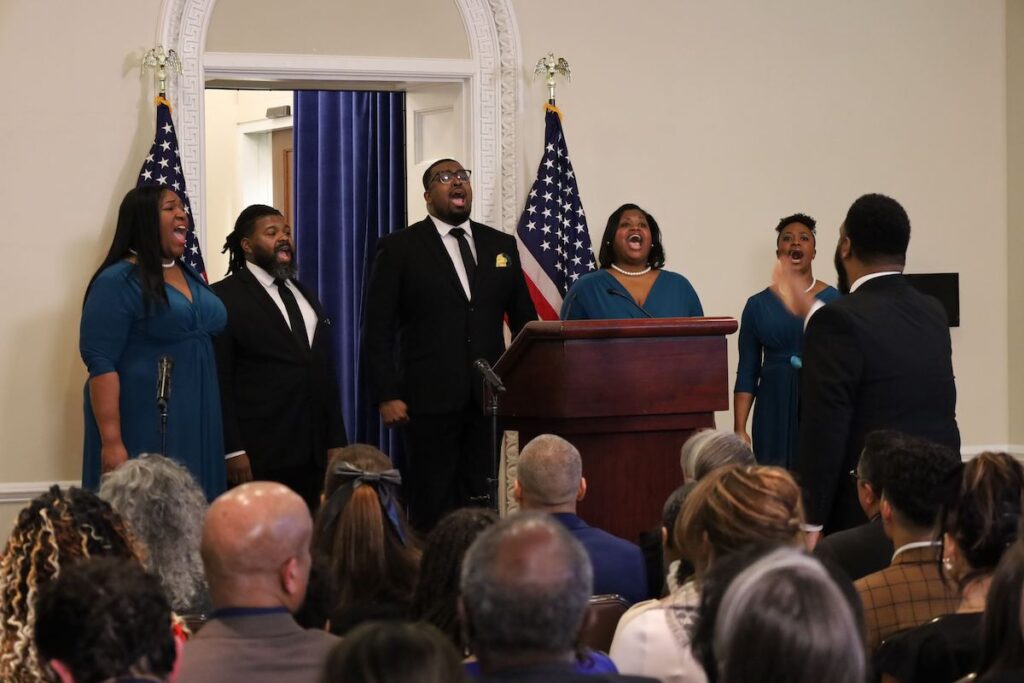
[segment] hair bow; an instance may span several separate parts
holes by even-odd
[[[382,509],[392,528],[402,544],[406,546],[406,535],[399,518],[396,491],[402,480],[398,469],[390,469],[378,473],[364,471],[346,461],[337,464],[331,473],[345,482],[332,493],[323,510],[325,529],[333,525],[357,488],[363,485],[370,485],[376,490]]]

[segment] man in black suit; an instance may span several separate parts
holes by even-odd
[[[814,548],[815,555],[836,565],[853,581],[883,569],[890,564],[894,549],[892,541],[886,534],[880,513],[881,497],[884,485],[884,466],[898,450],[905,448],[907,437],[891,430],[878,430],[867,435],[857,467],[850,474],[855,480],[859,503],[869,522],[834,533],[822,539]]]
[[[507,315],[513,335],[536,316],[523,276],[514,237],[468,219],[472,203],[471,173],[455,160],[443,159],[431,165],[423,176],[428,218],[380,239],[368,287],[363,337],[370,389],[385,425],[402,427],[406,451],[402,469],[404,498],[409,505],[412,524],[421,530],[429,530],[446,511],[469,504],[481,504],[487,495],[492,453],[489,422],[482,409],[481,384],[471,365],[478,358],[493,364],[504,350],[503,319]]]
[[[811,311],[805,334],[801,388],[801,425],[796,471],[808,495],[807,515],[810,525],[823,525],[826,533],[852,527],[865,521],[853,482],[846,474],[855,467],[867,433],[879,429],[891,429],[928,439],[959,451],[960,438],[955,416],[956,393],[951,361],[951,343],[946,314],[938,301],[917,291],[903,275],[911,224],[905,211],[894,199],[876,193],[860,197],[850,208],[841,229],[835,258],[841,292],[846,295],[830,304]]]
[[[593,585],[592,567],[585,549],[561,524],[544,513],[522,511],[483,531],[471,545],[464,558],[460,580],[459,614],[470,646],[481,664],[481,683],[505,681],[523,683],[593,683],[603,681],[654,681],[652,679],[591,671],[580,673],[577,664],[576,650],[587,622]]]
[[[318,507],[329,451],[347,445],[336,379],[328,348],[327,321],[315,296],[295,279],[292,231],[279,211],[266,205],[252,205],[241,212],[224,248],[230,252],[229,277],[211,286],[227,307],[228,325],[215,340],[220,386],[229,484],[235,485],[254,479],[282,482],[301,495],[312,511]]]

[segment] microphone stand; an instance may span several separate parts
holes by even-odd
[[[489,479],[490,489],[489,495],[492,509],[500,515],[498,490],[499,484],[499,471],[500,465],[498,419],[498,391],[485,381],[485,390],[488,396],[488,410],[490,415],[491,427],[491,475]]]
[[[157,402],[160,415],[160,425],[161,447],[160,453],[166,457],[167,450],[166,449],[168,414],[167,403],[164,399]]]

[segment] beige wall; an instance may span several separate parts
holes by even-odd
[[[1007,129],[1008,241],[1007,245],[1008,283],[1009,412],[1009,439],[1012,444],[1024,444],[1024,266],[1024,162],[1024,3],[1011,0],[1007,3]]]
[[[909,267],[913,271],[959,270],[963,327],[953,332],[960,395],[959,412],[965,445],[1004,444],[1010,440],[1008,343],[1021,341],[1020,273],[1009,276],[1006,254],[1021,257],[1020,206],[1009,205],[1014,232],[1007,238],[1007,184],[1021,186],[1019,150],[1007,157],[1007,31],[1019,51],[1020,19],[1013,11],[1007,28],[1002,1],[936,3],[930,0],[728,2],[585,0],[512,0],[522,42],[524,93],[519,117],[523,188],[536,166],[541,148],[543,87],[528,75],[537,58],[551,49],[571,59],[575,80],[559,89],[568,139],[595,239],[608,213],[622,200],[647,205],[665,228],[670,267],[691,277],[709,313],[738,316],[746,297],[764,286],[772,259],[773,225],[780,215],[803,209],[821,220],[819,276],[833,280],[829,259],[846,207],[862,191],[887,191],[907,206],[914,224]],[[155,0],[106,0],[102,3],[63,3],[58,19],[47,2],[4,0],[0,10],[0,86],[8,105],[0,109],[0,194],[12,227],[0,283],[8,295],[0,311],[0,485],[79,477],[83,369],[77,353],[77,328],[83,287],[108,246],[118,201],[131,186],[153,133],[152,87],[136,66],[143,50],[155,42],[159,5]],[[308,0],[288,4],[221,0],[211,25],[209,49],[466,57],[469,45],[453,0],[346,3]],[[1014,391],[1014,442],[1022,443],[1020,389]],[[1021,97],[1019,78],[1008,88],[1011,108]],[[1021,147],[1021,132],[1010,128],[1011,150]],[[1010,76],[1019,72],[1019,54],[1011,49]],[[11,518],[9,505],[0,511],[0,526]],[[1015,362],[1016,387],[1024,376]]]
[[[708,314],[739,316],[746,298],[766,285],[773,259],[774,225],[780,217],[802,210],[819,220],[817,276],[835,282],[831,258],[844,212],[859,194],[876,191],[893,195],[907,207],[913,226],[908,272],[960,271],[962,326],[952,332],[959,397],[959,417],[965,445],[1007,443],[1007,264],[1001,256],[1006,240],[1006,136],[1003,2],[996,1],[937,3],[927,0],[873,0],[851,3],[811,0],[700,2],[649,0],[641,4],[602,0],[513,0],[521,36],[526,89],[520,129],[524,143],[524,179],[535,171],[540,154],[545,89],[529,77],[533,62],[551,49],[568,58],[573,68],[573,82],[559,87],[558,100],[593,239],[598,240],[608,214],[623,201],[634,201],[650,209],[664,231],[669,267],[689,276]],[[719,426],[731,427],[731,416],[719,415]],[[730,347],[730,364],[735,365],[735,336]]]
[[[454,0],[413,1],[409,0],[292,0],[286,3],[275,0],[218,0],[211,20],[207,41],[208,51],[370,56],[470,58],[470,50],[461,15]]]

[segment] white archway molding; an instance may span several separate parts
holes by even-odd
[[[366,58],[312,55],[274,55],[247,53],[205,53],[208,26],[217,0],[163,0],[158,36],[165,48],[177,50],[182,66],[182,74],[169,85],[183,168],[201,242],[205,245],[204,90],[207,77],[261,80],[406,81],[463,81],[467,86],[469,141],[474,172],[475,219],[512,232],[518,217],[518,180],[516,150],[516,121],[519,80],[519,34],[509,0],[455,0],[467,29],[472,56],[469,60],[396,58]]]

